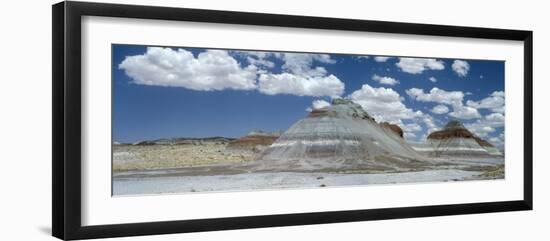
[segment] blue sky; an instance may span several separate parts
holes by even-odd
[[[379,121],[388,121],[400,125],[405,131],[407,140],[421,141],[431,132],[440,128],[450,119],[460,119],[473,132],[500,147],[504,141],[504,62],[487,60],[444,59],[357,55],[306,53],[297,53],[191,48],[170,48],[127,45],[113,45],[112,65],[113,77],[113,133],[115,142],[127,142],[168,137],[200,137],[215,136],[238,137],[256,129],[268,131],[285,130],[298,120],[306,116],[312,108],[319,108],[329,103],[332,98],[341,97],[351,99],[361,105]]]

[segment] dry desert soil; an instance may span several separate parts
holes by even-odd
[[[251,152],[237,152],[225,150],[226,143],[207,143],[203,144],[171,145],[113,145],[113,172],[160,169],[168,169],[194,167],[221,164],[231,164],[248,162],[255,159],[255,154]]]

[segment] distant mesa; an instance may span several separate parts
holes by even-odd
[[[296,170],[323,170],[335,168],[340,170],[345,169],[369,168],[371,170],[394,170],[400,168],[412,168],[421,165],[422,161],[412,161],[423,159],[401,136],[399,127],[388,124],[379,124],[358,104],[346,99],[334,99],[330,106],[312,110],[307,117],[296,122],[262,153],[261,158],[266,168]]]
[[[197,138],[189,137],[169,138],[165,138],[153,140],[149,140],[139,141],[132,144],[133,145],[141,146],[158,145],[190,145],[213,144],[225,144],[235,139],[234,138],[220,137],[217,136],[213,137]]]
[[[141,146],[145,146],[158,144],[153,141],[149,141],[145,140],[147,141],[138,141],[133,143],[132,145]]]
[[[237,139],[222,137],[192,138],[168,138],[136,142],[132,145],[144,146],[151,145],[197,145],[224,144],[227,151],[253,153],[255,161],[245,164],[252,168],[246,170],[265,171],[275,170],[294,171],[357,171],[366,170],[376,172],[425,170],[446,161],[463,158],[487,158],[502,157],[502,153],[490,143],[475,135],[466,128],[460,121],[452,120],[441,130],[430,133],[424,143],[409,143],[403,138],[404,134],[403,129],[397,125],[386,122],[379,123],[360,105],[348,99],[333,99],[330,106],[313,109],[308,115],[294,123],[289,129],[283,132],[268,132],[260,130],[255,130]]]
[[[265,132],[261,130],[254,130],[246,135],[237,139],[231,141],[226,145],[226,150],[235,151],[250,151],[258,153],[265,149],[268,146],[274,143],[278,139],[282,132],[283,131],[273,132]]]
[[[431,156],[457,156],[461,157],[476,156],[482,156],[501,155],[500,151],[488,142],[470,132],[459,120],[452,120],[447,123],[447,125],[441,130],[433,132],[428,135],[426,143],[419,143],[413,144],[413,148],[419,152]]]
[[[451,138],[472,138],[475,136],[468,130],[467,130],[461,122],[457,120],[450,120],[442,130],[433,132],[429,134],[427,138],[433,140],[441,140]]]

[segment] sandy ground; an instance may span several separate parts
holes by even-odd
[[[225,151],[226,144],[210,143],[200,145],[147,145],[143,146],[133,145],[113,145],[113,171],[146,170],[156,169],[179,168],[191,167],[218,164],[222,163],[226,164],[239,163],[250,161],[254,159],[253,153],[240,152],[240,153]]]
[[[239,152],[225,150],[225,143],[207,143],[199,145],[153,145],[147,146],[117,145],[113,146],[113,195],[128,195],[174,193],[221,191],[235,191],[265,189],[292,188],[303,188],[379,184],[452,181],[490,179],[504,179],[504,158],[483,159],[432,160],[414,168],[394,168],[376,170],[369,167],[361,169],[354,167],[352,171],[348,170],[316,169],[307,170],[258,168],[266,162],[256,161],[255,153],[243,151]],[[398,163],[400,167],[408,166],[400,162],[385,163],[390,166]]]
[[[142,178],[115,178],[113,185],[113,195],[131,195],[197,192],[253,190],[291,188],[307,188],[330,187],[357,185],[386,184],[420,182],[436,182],[465,180],[482,173],[475,171],[451,170],[430,170],[430,171],[396,173],[370,174],[353,174],[319,173],[283,172],[273,173],[247,173],[231,175],[196,176],[166,176]]]

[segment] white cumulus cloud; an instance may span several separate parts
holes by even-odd
[[[317,77],[320,76],[324,76],[328,73],[325,68],[320,66],[316,67],[313,66],[314,62],[318,62],[328,64],[333,64],[337,62],[333,59],[331,59],[330,55],[326,54],[317,54],[295,53],[283,53],[279,55],[284,62],[282,69],[293,74],[303,76],[313,76]]]
[[[404,135],[405,139],[410,140],[412,140],[416,138],[417,137],[415,133],[409,132],[404,132]]]
[[[330,58],[330,55],[322,54],[282,53],[276,56],[284,61],[282,68],[284,72],[279,74],[269,73],[261,73],[258,79],[259,89],[260,92],[268,95],[287,94],[302,96],[341,96],[344,92],[344,83],[334,75],[328,73],[324,67],[314,66],[315,61],[326,64],[334,64],[336,61]]]
[[[230,51],[230,54],[235,54],[241,56],[245,58],[249,64],[256,66],[260,68],[273,68],[275,67],[275,63],[267,58],[274,56],[278,56],[281,54],[272,52],[250,51]]]
[[[502,150],[503,149],[504,149],[505,140],[504,133],[501,133],[497,136],[491,137],[489,140],[490,144],[491,143]]]
[[[399,62],[395,64],[398,67],[404,72],[414,74],[419,74],[426,70],[441,70],[445,69],[444,62],[439,60],[434,59],[422,58],[399,58]]]
[[[456,118],[463,119],[471,119],[480,118],[481,116],[477,109],[471,107],[460,105],[462,106],[455,106],[453,107],[453,111],[449,113],[449,116]]]
[[[434,122],[434,118],[428,115],[423,120],[425,124],[428,129],[427,128],[426,135],[425,134],[426,138],[428,134],[438,130],[440,129]]]
[[[453,71],[457,73],[457,75],[461,77],[465,77],[468,73],[470,68],[470,66],[468,63],[468,62],[461,60],[454,60],[452,67]]]
[[[372,76],[372,80],[376,81],[381,84],[390,85],[394,85],[399,84],[399,81],[393,78],[384,76],[379,76],[375,74]]]
[[[331,106],[331,103],[325,100],[313,100],[312,103],[311,107],[306,108],[306,111],[309,112],[313,111],[314,110],[320,109]]]
[[[495,128],[499,128],[504,127],[505,123],[505,116],[501,113],[492,113],[487,115],[482,118],[475,121],[476,122],[466,124],[465,126],[471,131],[477,135],[481,137],[485,137],[496,130]]]
[[[400,123],[402,119],[411,119],[419,117],[424,114],[420,111],[414,111],[403,104],[401,96],[397,92],[390,88],[386,88],[382,87],[378,88],[374,88],[367,84],[364,84],[361,89],[354,91],[348,98],[359,104],[372,116],[378,121],[386,121],[392,123]]]
[[[232,89],[239,90],[250,90],[256,88],[256,73],[257,69],[253,64],[243,68],[234,58],[229,55],[227,51],[219,50],[208,50],[199,54],[195,57],[191,52],[183,49],[176,50],[169,48],[149,47],[143,55],[128,56],[119,64],[119,68],[124,70],[127,75],[132,78],[135,84],[160,86],[175,87],[181,87],[193,90],[209,91],[216,90]]]
[[[443,104],[454,105],[452,106],[458,105],[462,105],[462,101],[464,97],[464,93],[460,91],[448,91],[435,87],[430,90],[430,92],[426,92],[422,89],[417,88],[413,88],[406,90],[406,93],[412,98],[418,101],[427,102],[434,102]]]
[[[480,118],[481,116],[477,109],[470,106],[464,106],[463,101],[465,94],[460,91],[449,91],[443,90],[435,87],[430,90],[430,92],[426,92],[422,89],[417,88],[413,88],[406,90],[406,93],[412,98],[418,101],[427,102],[435,102],[435,103],[451,105],[453,107],[453,111],[448,113],[449,116],[456,118],[465,119],[469,119]]]
[[[313,110],[314,109],[319,109],[327,107],[331,105],[328,101],[322,100],[314,100],[312,103]]]
[[[504,113],[505,109],[505,103],[504,92],[502,91],[494,91],[494,92],[490,94],[490,96],[485,98],[480,101],[474,101],[468,100],[465,105],[479,109],[490,109],[491,111],[500,113]]]
[[[503,114],[499,113],[492,113],[490,114],[489,114],[484,117],[485,121],[485,124],[495,127],[503,127],[505,122],[505,117]]]
[[[449,112],[449,108],[447,106],[443,105],[439,104],[441,105],[434,106],[431,111],[432,113],[439,114],[444,114]]]
[[[377,56],[373,58],[375,59],[374,60],[377,62],[385,62],[392,57],[382,56]]]
[[[434,83],[438,82],[437,81],[437,79],[436,78],[432,76],[432,77],[429,78],[430,81]]]
[[[126,57],[119,65],[132,80],[134,84],[174,87],[181,87],[193,90],[205,91],[231,89],[238,90],[256,90],[267,95],[286,94],[304,96],[341,96],[344,91],[344,83],[335,76],[328,73],[324,67],[315,65],[315,63],[332,64],[336,62],[328,54],[277,53],[253,51],[239,51],[207,50],[194,56],[192,52],[182,49],[152,47],[147,49],[145,54]],[[276,67],[273,58],[282,60],[281,73],[273,73],[267,70]],[[242,57],[248,62],[248,66],[244,67],[231,55],[238,55]]]
[[[419,110],[415,110],[407,107],[404,103],[404,98],[399,93],[392,89],[382,87],[376,88],[364,83],[361,89],[355,91],[347,97],[356,103],[360,104],[365,110],[379,122],[387,122],[399,125],[403,130],[407,139],[417,139],[420,135],[425,136],[429,133],[439,129],[432,116]]]
[[[405,124],[401,125],[402,129],[406,132],[417,132],[422,130],[422,127],[418,124],[414,122],[413,123]]]
[[[344,83],[335,76],[334,75],[324,76],[308,77],[286,73],[280,74],[260,74],[259,81],[259,90],[261,93],[269,95],[286,94],[301,96],[341,96],[344,91]]]

